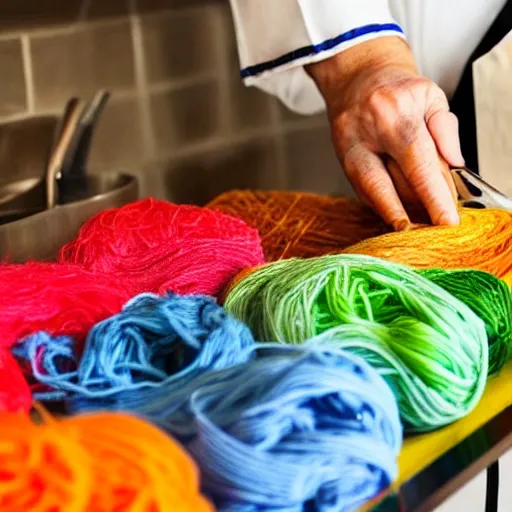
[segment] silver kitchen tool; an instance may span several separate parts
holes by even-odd
[[[466,168],[456,168],[451,170],[452,174],[459,197],[459,201],[462,206],[483,209],[488,208],[512,211],[512,199],[505,195],[472,171]]]

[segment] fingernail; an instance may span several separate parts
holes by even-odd
[[[410,221],[407,219],[402,218],[395,221],[392,224],[394,231],[404,231],[408,229],[411,225]]]
[[[453,213],[445,213],[440,216],[437,223],[438,225],[447,226],[454,226],[459,225],[460,221],[460,218],[457,212]]]

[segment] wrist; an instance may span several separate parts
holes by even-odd
[[[377,73],[382,69],[395,69],[400,72],[415,75],[419,74],[411,51],[407,43],[403,38],[396,36],[387,36],[361,43],[322,61],[305,66],[305,70],[311,77],[328,103],[332,95],[339,96],[339,91],[351,86],[355,81],[359,81],[372,74]]]

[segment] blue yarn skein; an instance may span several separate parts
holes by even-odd
[[[220,369],[245,361],[249,357],[246,350],[255,343],[249,328],[228,314],[209,296],[181,296],[171,293],[164,297],[152,294],[141,294],[128,301],[121,312],[95,325],[88,334],[83,354],[77,368],[73,339],[61,336],[54,338],[45,333],[39,333],[28,338],[14,350],[16,357],[29,361],[35,379],[54,390],[34,396],[38,399],[54,400],[74,395],[100,401],[121,392],[132,392],[139,389],[165,385],[179,387],[193,377],[209,370]]]
[[[161,426],[183,443],[200,467],[204,489],[212,498],[220,512],[257,512],[261,511],[300,512],[307,509],[322,512],[353,510],[388,486],[397,475],[396,458],[401,446],[402,433],[396,400],[387,385],[377,372],[361,359],[335,348],[303,345],[299,347],[266,344],[246,350],[252,357],[249,361],[235,366],[201,375],[180,388],[163,384],[157,388],[119,393],[113,408],[135,411]],[[84,398],[77,397],[72,400],[72,409],[80,411],[92,408],[93,403]]]

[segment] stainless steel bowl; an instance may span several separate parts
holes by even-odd
[[[41,195],[43,189],[36,186],[42,179],[55,128],[57,124],[57,118],[41,117],[0,125],[0,259],[4,261],[21,262],[34,259],[41,260],[54,260],[61,246],[75,238],[81,225],[92,216],[105,209],[119,206],[138,199],[138,184],[135,177],[120,173],[84,174],[68,178],[59,185],[59,203],[51,209],[44,209],[45,197]]]

